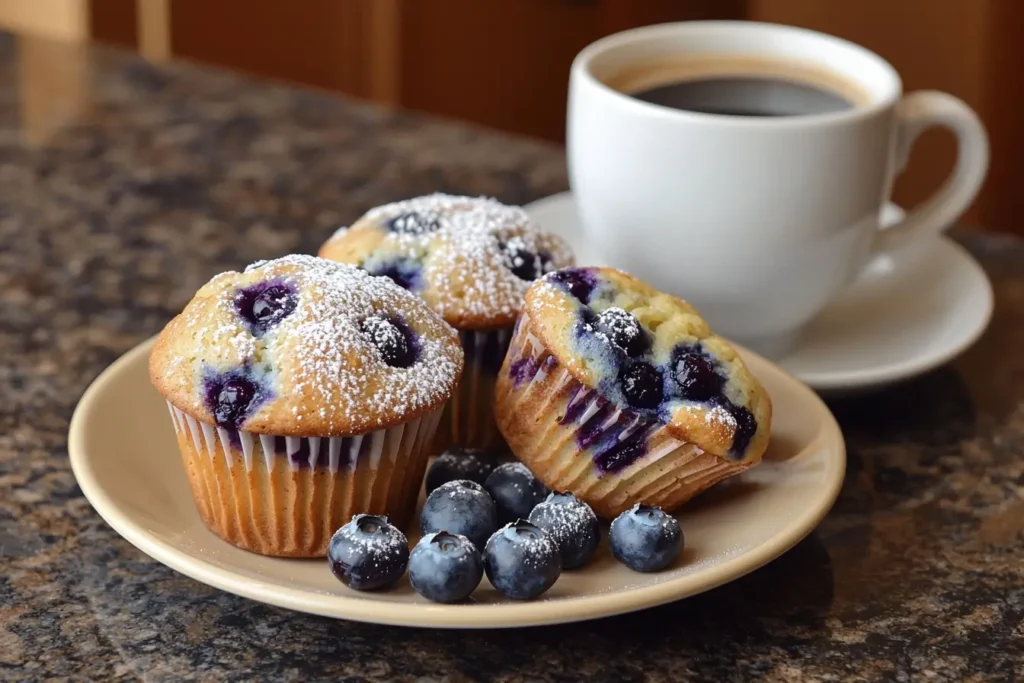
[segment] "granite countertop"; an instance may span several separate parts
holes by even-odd
[[[114,533],[85,501],[68,467],[67,428],[74,406],[89,382],[112,360],[159,329],[212,274],[270,256],[314,249],[333,228],[381,202],[435,190],[490,194],[520,204],[566,187],[562,150],[544,144],[190,65],[155,67],[116,52],[3,36],[0,45],[0,399],[0,680],[147,680],[548,681],[749,681],[1014,681],[1024,676],[1024,243],[1009,238],[960,233],[994,281],[997,308],[991,328],[973,349],[949,366],[885,392],[831,403],[849,442],[849,468],[840,499],[816,532],[780,559],[741,580],[690,600],[632,615],[558,627],[463,633],[384,627],[324,619],[273,608],[206,587],[151,560]]]

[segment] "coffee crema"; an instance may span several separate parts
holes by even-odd
[[[756,57],[695,55],[668,57],[646,60],[620,69],[601,79],[607,86],[640,100],[685,111],[709,114],[754,117],[786,117],[837,112],[868,104],[872,98],[860,85],[834,72],[813,64]]]

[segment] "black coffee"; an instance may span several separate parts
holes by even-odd
[[[871,98],[859,85],[832,71],[818,65],[739,56],[688,55],[676,57],[662,57],[633,64],[603,76],[602,80],[612,88],[641,100],[681,110],[711,114],[757,117],[786,117],[842,111],[869,102]]]
[[[777,79],[754,77],[711,77],[666,84],[630,94],[637,99],[682,110],[711,114],[762,117],[781,117],[836,112],[851,108],[854,104],[835,93],[806,84]]]

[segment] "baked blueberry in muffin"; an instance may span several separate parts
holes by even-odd
[[[357,268],[309,256],[290,256],[215,276],[160,333],[150,358],[150,379],[168,402],[182,456],[200,514],[211,529],[237,546],[268,555],[323,556],[332,533],[356,513],[388,515],[401,526],[411,517],[442,409],[457,384],[464,358],[456,333],[421,300],[385,278],[376,278]]]
[[[560,270],[541,279],[528,291],[523,314],[498,381],[495,408],[499,427],[514,452],[549,488],[573,493],[608,519],[639,502],[671,510],[709,486],[758,462],[768,443],[772,407],[766,393],[730,345],[710,331],[707,324],[689,304],[609,267]]]
[[[440,447],[453,443],[465,447],[490,448],[501,443],[491,411],[495,378],[507,350],[513,325],[521,310],[525,291],[540,276],[573,263],[569,247],[558,237],[542,231],[521,208],[505,205],[493,199],[434,194],[373,208],[351,226],[340,229],[319,249],[322,257],[360,266],[371,274],[386,277],[418,295],[459,332],[466,359],[466,372],[442,422]]]

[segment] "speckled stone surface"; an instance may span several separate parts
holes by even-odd
[[[566,187],[562,153],[545,145],[408,114],[393,114],[344,100],[191,66],[152,67],[117,53],[88,50],[75,67],[57,62],[46,68],[77,70],[85,103],[80,111],[56,108],[66,122],[36,145],[25,144],[40,106],[31,90],[32,60],[63,51],[0,37],[0,621],[0,680],[55,680],[636,681],[1014,681],[1024,676],[1024,242],[965,233],[962,237],[995,280],[995,321],[979,344],[954,364],[882,393],[832,404],[850,444],[849,471],[839,502],[818,530],[792,552],[740,581],[684,602],[624,617],[553,628],[461,633],[379,627],[300,615],[219,592],[155,563],[119,537],[94,513],[74,482],[67,456],[67,425],[80,394],[104,366],[161,327],[211,274],[264,257],[314,249],[332,229],[378,203],[434,190],[492,194],[511,202],[526,202]]]

